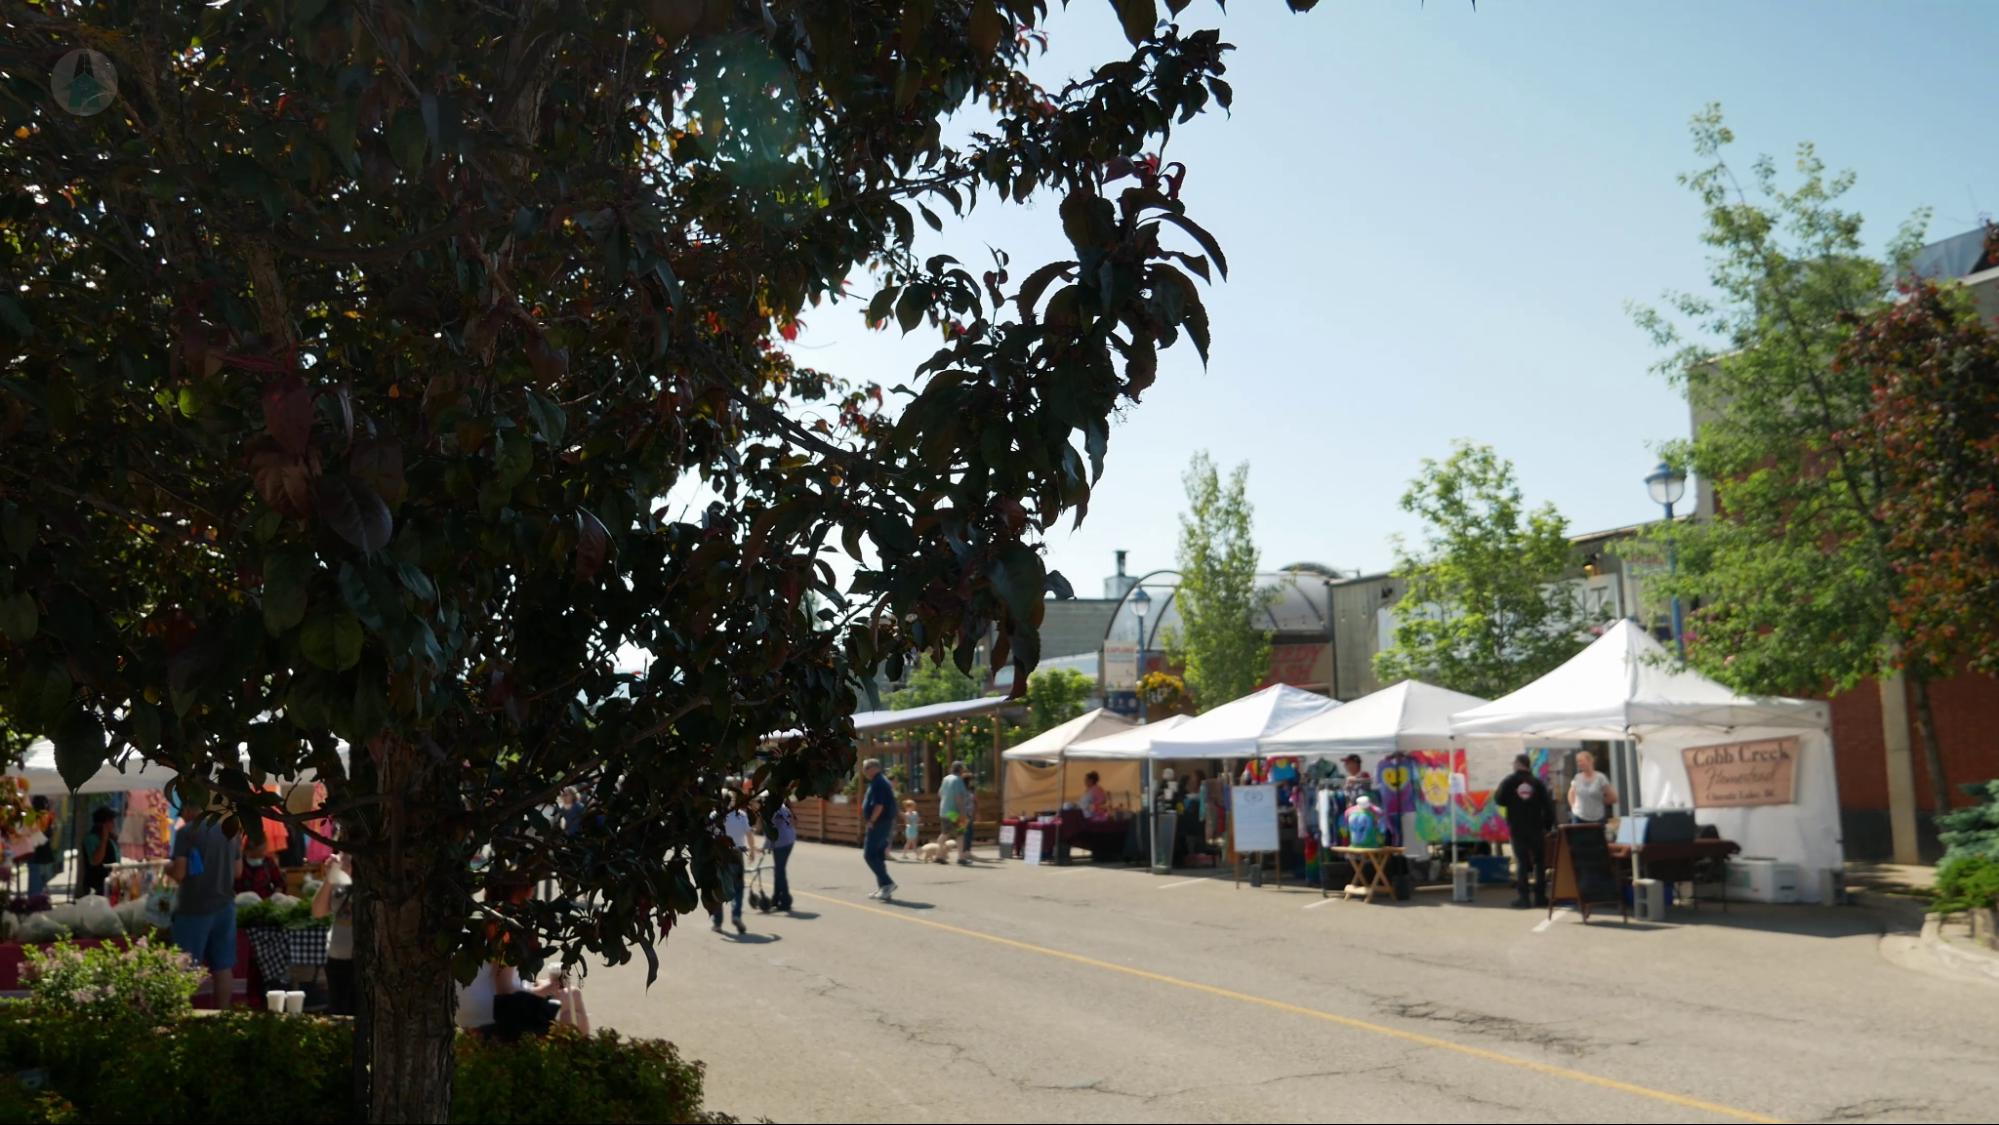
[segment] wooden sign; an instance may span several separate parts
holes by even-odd
[[[1279,850],[1279,836],[1276,793],[1276,787],[1269,785],[1232,786],[1230,818],[1235,851],[1239,853],[1275,852]]]
[[[1797,795],[1797,769],[1801,741],[1796,737],[1783,738],[1685,748],[1682,753],[1696,808],[1744,807],[1795,803]]]
[[[1559,827],[1547,859],[1554,880],[1549,897],[1551,918],[1555,906],[1565,903],[1576,905],[1587,923],[1592,904],[1616,903],[1628,922],[1630,909],[1623,899],[1623,886],[1608,850],[1609,840],[1602,826],[1595,824],[1570,824]]]

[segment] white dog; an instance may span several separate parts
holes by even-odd
[[[956,859],[960,848],[960,842],[953,837],[922,845],[920,851],[921,861],[948,865]]]

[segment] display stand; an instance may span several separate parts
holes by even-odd
[[[1547,861],[1553,874],[1553,884],[1549,896],[1549,915],[1552,919],[1555,906],[1567,903],[1573,904],[1580,910],[1585,925],[1589,919],[1591,906],[1614,902],[1619,908],[1624,921],[1629,923],[1630,907],[1623,896],[1623,883],[1612,860],[1607,836],[1600,824],[1570,824],[1560,826],[1554,835]]]
[[[1398,849],[1393,847],[1365,848],[1361,847],[1339,846],[1329,850],[1347,857],[1353,865],[1354,877],[1344,889],[1344,898],[1350,900],[1357,894],[1362,895],[1364,903],[1372,903],[1377,892],[1386,892],[1392,902],[1395,896],[1394,886],[1386,874],[1386,863]]]

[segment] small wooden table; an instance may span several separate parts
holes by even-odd
[[[1364,902],[1371,903],[1377,892],[1386,891],[1393,900],[1394,888],[1386,874],[1386,861],[1399,849],[1392,847],[1369,848],[1343,846],[1328,849],[1348,858],[1355,868],[1355,877],[1344,889],[1344,898],[1349,900],[1357,893],[1362,894]]]

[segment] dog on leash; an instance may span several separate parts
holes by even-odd
[[[960,842],[953,837],[921,845],[920,852],[922,862],[949,864],[957,858],[960,848]]]

